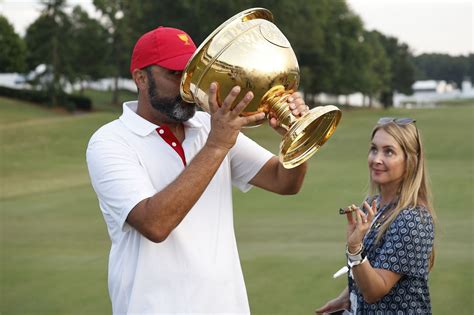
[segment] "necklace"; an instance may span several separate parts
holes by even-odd
[[[379,210],[371,226],[371,229],[378,229],[386,220],[391,213],[391,212],[398,201],[398,197],[396,197],[390,202],[382,207],[381,208],[380,201],[381,203],[381,198],[382,197],[378,196],[376,201],[377,205],[377,209],[379,209]]]
[[[370,227],[366,234],[365,234],[363,242],[367,253],[372,252],[373,248],[375,244],[375,234],[380,227],[387,219],[398,202],[398,196],[396,197],[390,202],[382,207],[381,207],[380,203],[381,199],[380,195],[376,197],[376,206],[378,211],[374,219],[373,219]]]

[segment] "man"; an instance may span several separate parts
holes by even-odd
[[[239,132],[242,126],[265,118],[263,113],[241,118],[240,113],[253,97],[251,91],[231,110],[231,105],[241,90],[235,86],[219,105],[217,101],[218,86],[213,82],[209,88],[211,115],[195,111],[195,105],[183,102],[178,93],[182,71],[196,48],[190,37],[185,32],[172,28],[160,27],[140,37],[136,44],[132,56],[130,69],[138,90],[138,101],[125,102],[121,117],[99,129],[91,138],[87,151],[87,161],[92,184],[97,194],[112,243],[109,261],[109,290],[114,314],[245,314],[250,312],[234,235],[232,201],[232,184],[245,192],[253,185],[281,194],[293,194],[299,192],[306,170],[306,164],[290,170],[284,169],[275,156]],[[308,110],[301,98],[296,94],[290,98],[292,113],[298,116]],[[273,117],[269,124],[278,129]]]

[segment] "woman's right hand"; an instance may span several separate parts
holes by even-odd
[[[368,230],[370,229],[371,223],[375,216],[377,212],[376,201],[374,200],[371,207],[366,201],[363,205],[367,212],[367,215],[358,207],[354,205],[349,206],[348,209],[352,210],[346,214],[348,223],[347,228],[347,245],[350,252],[355,252],[357,248],[360,248],[364,237]]]
[[[342,295],[338,297],[329,301],[323,306],[316,310],[316,314],[322,314],[334,312],[344,310],[349,310],[350,308],[350,304],[349,297],[347,296],[342,296]]]

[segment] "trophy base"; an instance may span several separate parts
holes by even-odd
[[[285,168],[290,169],[298,166],[310,158],[331,136],[334,132],[341,118],[342,114],[340,110],[335,106],[331,105],[315,107],[293,123],[288,131],[283,138],[280,144],[280,152],[279,157],[280,161]]]

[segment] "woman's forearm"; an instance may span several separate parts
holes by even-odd
[[[366,302],[369,303],[375,303],[388,293],[401,277],[400,274],[384,269],[373,268],[368,260],[352,268],[353,277]]]

